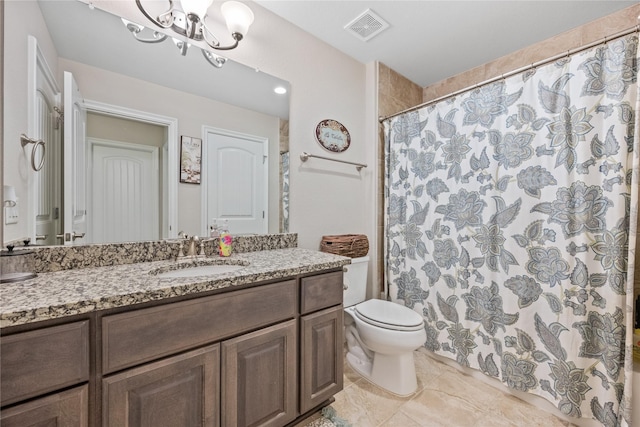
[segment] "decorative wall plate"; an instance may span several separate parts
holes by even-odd
[[[342,124],[335,120],[327,119],[320,122],[316,127],[315,134],[317,140],[322,147],[333,152],[342,152],[348,149],[350,145],[350,135],[347,129]]]

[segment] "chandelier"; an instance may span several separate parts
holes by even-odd
[[[213,0],[181,0],[176,2],[169,0],[169,9],[154,17],[144,8],[140,0],[136,0],[136,4],[140,11],[152,22],[157,26],[164,29],[169,29],[188,39],[199,41],[204,41],[210,48],[218,50],[230,50],[236,48],[247,32],[254,19],[253,13],[249,7],[242,3],[235,1],[229,1],[222,4],[221,13],[234,41],[231,45],[222,46],[207,24],[208,10]],[[163,40],[146,40],[150,43]],[[179,3],[181,8],[176,7],[175,3]],[[136,36],[135,32],[127,26],[132,33]],[[163,38],[160,34],[156,38]],[[187,49],[185,45],[182,49]]]

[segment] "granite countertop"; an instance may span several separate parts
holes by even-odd
[[[5,283],[0,285],[0,328],[130,305],[179,296],[232,287],[341,267],[350,263],[350,258],[307,249],[289,248],[235,254],[227,258],[216,257],[194,260],[165,261],[145,262],[113,266],[76,269],[47,273],[40,273],[36,278],[16,283]],[[152,272],[174,269],[181,263],[200,263],[225,262],[249,265],[239,270],[207,277],[160,278]]]

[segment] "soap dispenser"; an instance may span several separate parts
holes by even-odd
[[[217,220],[214,218],[212,220],[212,224],[213,224],[210,228],[210,237],[213,238],[219,238],[220,234],[219,229],[217,224]]]
[[[228,224],[228,220],[226,218],[220,230],[219,245],[219,255],[225,257],[231,255],[232,249],[232,237],[229,232]]]

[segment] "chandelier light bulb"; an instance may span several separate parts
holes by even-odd
[[[254,15],[250,8],[244,4],[236,1],[228,1],[221,5],[221,12],[225,20],[228,29],[232,34],[236,33],[244,36],[248,33],[249,26],[253,23]]]
[[[207,13],[208,8],[211,6],[213,0],[181,0],[180,2],[183,10],[185,14],[194,14],[198,16],[202,21]]]

